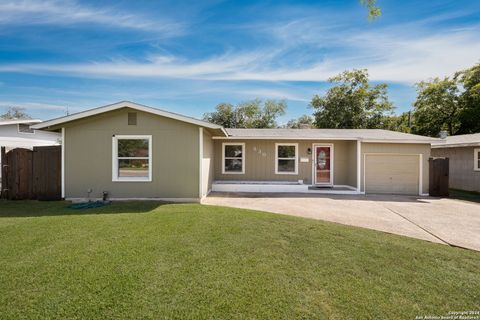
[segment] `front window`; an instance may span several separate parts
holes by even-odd
[[[245,143],[223,143],[223,174],[244,174],[245,170]]]
[[[275,166],[276,170],[275,174],[298,174],[298,164],[297,160],[298,156],[298,144],[276,144],[276,162]]]
[[[474,170],[476,171],[480,171],[480,148],[476,148],[478,149],[474,149]]]
[[[151,136],[132,136],[121,135],[113,137],[113,162],[112,181],[151,181],[151,174],[152,170],[151,165]]]

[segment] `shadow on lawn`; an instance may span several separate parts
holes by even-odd
[[[114,202],[108,205],[102,207],[82,209],[72,209],[67,207],[72,203],[68,201],[16,201],[0,200],[0,218],[13,217],[30,217],[53,216],[76,215],[114,214],[131,213],[148,213],[164,205],[171,204],[166,202],[152,201],[140,201]]]

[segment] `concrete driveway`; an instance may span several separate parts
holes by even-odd
[[[323,220],[349,225],[367,228],[391,233],[480,251],[480,204],[458,200],[423,197],[380,195],[358,196],[336,195],[280,194],[222,193],[212,193],[201,203],[211,205],[217,205],[257,210]]]

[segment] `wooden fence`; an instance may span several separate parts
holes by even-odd
[[[34,147],[33,150],[18,148],[6,152],[3,146],[1,150],[2,178],[1,198],[12,200],[32,199],[41,200],[61,200],[61,146],[47,146],[45,147]]]
[[[449,196],[449,158],[429,158],[429,195],[437,197],[445,197]]]

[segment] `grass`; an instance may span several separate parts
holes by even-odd
[[[467,191],[455,189],[450,189],[449,192],[449,197],[451,198],[475,202],[480,202],[480,193],[472,191]]]
[[[81,211],[67,209],[65,202],[0,202],[0,319],[131,319],[135,318],[156,319],[361,319],[413,319],[419,315],[443,315],[452,310],[480,310],[480,253],[374,231],[319,221],[245,210],[197,205],[163,205],[152,202],[115,203],[106,207]]]

